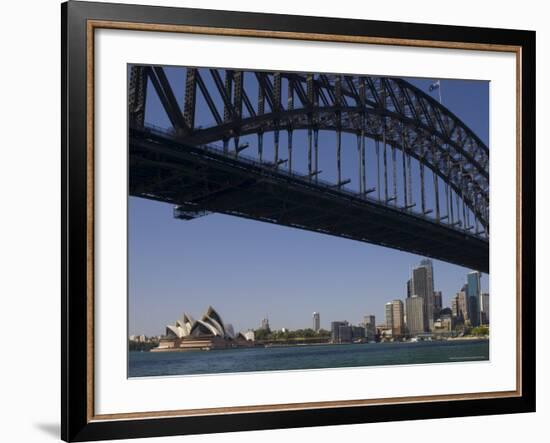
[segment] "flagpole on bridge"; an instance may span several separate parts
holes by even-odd
[[[441,85],[441,84],[440,80],[438,80],[434,82],[429,86],[429,92],[431,92],[436,89],[438,90],[438,96],[440,104],[442,104]]]

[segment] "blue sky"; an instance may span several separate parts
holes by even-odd
[[[359,324],[365,314],[375,314],[378,322],[383,322],[383,304],[393,299],[406,297],[406,284],[411,268],[421,260],[420,256],[364,243],[296,229],[216,214],[191,221],[174,220],[171,205],[130,197],[128,202],[129,230],[129,334],[157,335],[164,332],[164,326],[175,321],[185,311],[198,318],[212,304],[236,330],[258,327],[262,318],[267,315],[273,328],[296,328],[311,327],[313,310],[321,313],[321,326],[328,329],[332,320],[344,320]],[[489,122],[489,82],[441,79],[442,102],[488,144]],[[434,260],[435,289],[443,291],[443,302],[446,307],[465,281],[468,269]],[[335,134],[322,131],[319,136],[322,179],[334,181]],[[357,154],[355,136],[343,135],[342,142],[343,176],[352,180],[348,187],[355,190],[358,185],[355,163]],[[295,131],[293,169],[306,171],[306,132]],[[159,126],[170,127],[159,103],[150,93],[146,113],[146,121]],[[168,68],[167,74],[177,97],[183,97],[184,75],[178,68]],[[369,187],[375,185],[375,167],[372,163],[373,143],[369,142],[371,158],[367,153]],[[197,124],[207,126],[212,118],[204,107],[197,115]],[[426,92],[433,79],[407,79]],[[430,172],[427,181],[428,207],[433,207]],[[286,133],[281,133],[281,158],[286,158]],[[264,155],[269,158],[272,138],[266,135]],[[250,147],[245,153],[253,155],[256,144],[256,137],[250,137]],[[488,291],[488,275],[482,276],[482,290]],[[419,202],[419,189],[414,188],[415,201]],[[432,91],[434,98],[438,97],[437,91]]]

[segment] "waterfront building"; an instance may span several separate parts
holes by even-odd
[[[426,332],[426,324],[424,316],[425,312],[424,306],[424,299],[418,295],[414,295],[406,299],[407,328],[410,335],[414,336]]]
[[[313,312],[313,329],[316,333],[317,332],[320,330],[320,314],[317,312]]]
[[[334,321],[332,322],[331,323],[331,342],[334,343],[340,343],[340,326],[348,326],[348,322],[346,321]]]
[[[421,261],[419,266],[413,268],[412,275],[412,294],[422,297],[424,302],[424,320],[427,326],[427,330],[431,330],[433,327],[434,313],[434,294],[433,271],[433,266],[431,260],[425,259]]]
[[[454,327],[454,322],[452,314],[449,308],[441,309],[439,318],[435,320],[434,325],[434,334],[442,336],[448,336],[452,334]]]
[[[352,341],[357,342],[355,341],[359,341],[364,342],[366,337],[366,332],[365,327],[361,326],[351,326],[351,331]]]
[[[151,351],[157,351],[176,350],[180,351],[195,350],[220,349],[246,346],[250,346],[248,339],[242,334],[234,335],[232,326],[228,329],[221,317],[211,305],[199,320],[194,320],[189,314],[184,313],[181,319],[176,321],[175,325],[167,325],[165,336],[159,342],[159,346]]]
[[[474,271],[467,274],[467,292],[469,299],[471,308],[470,313],[470,318],[472,326],[477,326],[480,324],[481,316],[481,299],[481,282],[480,284],[481,275],[478,271]]]
[[[402,300],[392,300],[392,306],[393,312],[392,317],[393,321],[392,326],[392,337],[398,337],[405,335],[404,311],[404,306]]]
[[[485,325],[489,325],[489,293],[482,293],[481,296],[481,305],[480,309],[481,315],[481,324]]]
[[[365,315],[364,320],[365,334],[368,341],[375,341],[376,337],[376,331],[375,316],[373,315]]]
[[[246,340],[249,341],[254,341],[255,339],[255,334],[254,330],[250,329],[247,330],[241,333]]]
[[[442,308],[442,292],[440,291],[434,291],[434,319],[435,319],[439,318],[440,312]]]
[[[353,337],[352,328],[350,325],[346,324],[344,325],[340,325],[339,328],[339,336],[338,343],[351,343]]]

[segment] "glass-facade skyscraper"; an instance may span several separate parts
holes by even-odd
[[[470,308],[471,320],[472,326],[478,326],[481,321],[481,282],[480,284],[481,275],[478,271],[474,271],[467,274],[467,293],[469,298],[471,309]]]
[[[481,303],[480,307],[481,317],[481,324],[485,325],[489,325],[489,293],[482,293],[481,296]]]
[[[424,322],[427,324],[425,329],[430,331],[433,329],[434,319],[434,293],[433,270],[433,265],[431,260],[427,259],[423,259],[420,263],[420,265],[414,268],[412,272],[412,295],[416,295],[422,297],[423,301],[424,317]]]

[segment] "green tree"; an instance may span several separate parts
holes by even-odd
[[[471,335],[478,336],[485,336],[489,334],[489,328],[486,326],[477,326],[479,327],[472,328],[470,332]]]
[[[254,331],[255,335],[255,340],[263,341],[264,340],[268,340],[270,335],[270,333],[268,330],[264,329],[258,329]]]

